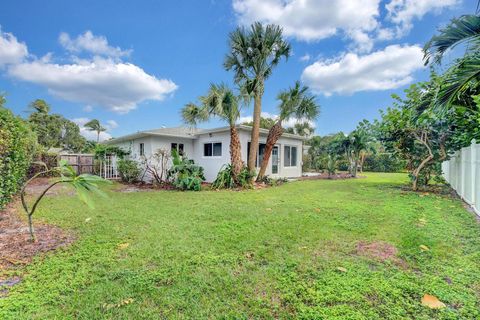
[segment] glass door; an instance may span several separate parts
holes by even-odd
[[[279,150],[278,146],[274,146],[272,152],[272,174],[278,174],[279,164]]]

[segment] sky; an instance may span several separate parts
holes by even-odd
[[[291,56],[279,64],[266,82],[262,110],[265,116],[276,116],[278,103],[276,97],[279,91],[289,88],[298,80],[310,87],[321,107],[321,113],[314,125],[316,134],[324,135],[340,131],[349,132],[363,119],[371,120],[379,116],[378,110],[392,105],[391,93],[401,94],[410,83],[427,80],[429,71],[423,64],[421,48],[440,27],[444,26],[455,16],[475,13],[476,1],[470,0],[287,0],[204,0],[152,1],[97,0],[71,1],[57,0],[41,1],[3,0],[0,12],[0,91],[6,94],[8,108],[23,117],[28,116],[28,104],[35,99],[44,99],[50,104],[54,113],[59,113],[79,124],[84,135],[91,139],[95,135],[81,126],[90,119],[99,119],[107,129],[101,139],[106,139],[149,129],[182,125],[179,109],[206,93],[210,83],[226,83],[234,87],[233,74],[222,67],[228,48],[228,34],[240,26],[248,27],[254,21],[279,24],[292,48]],[[253,110],[252,105],[242,110],[242,120],[248,120]],[[217,119],[199,127],[224,126]]]

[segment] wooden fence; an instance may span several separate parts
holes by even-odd
[[[82,174],[86,173],[91,174],[95,174],[94,161],[94,154],[59,154],[59,160],[66,160],[69,165],[75,170],[77,174]]]
[[[480,144],[477,144],[473,139],[471,145],[456,152],[449,160],[442,163],[442,168],[443,176],[451,186],[465,202],[472,206],[475,212],[480,216]]]

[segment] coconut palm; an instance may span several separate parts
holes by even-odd
[[[424,58],[425,64],[440,64],[444,57],[445,53],[461,44],[466,44],[466,49],[465,56],[455,62],[453,66],[446,74],[444,85],[440,87],[436,101],[436,104],[440,106],[446,106],[450,105],[462,94],[468,91],[471,86],[472,82],[477,82],[480,78],[480,16],[474,15],[465,15],[458,18],[454,19],[445,28],[441,29],[438,35],[433,36],[429,42],[424,46]]]
[[[256,155],[258,150],[259,133],[262,103],[262,98],[264,91],[264,81],[269,78],[275,66],[281,61],[282,57],[288,58],[290,54],[290,45],[282,38],[282,28],[276,25],[270,25],[264,26],[260,22],[256,22],[248,29],[240,27],[231,33],[229,37],[230,52],[225,59],[224,66],[226,70],[233,70],[235,74],[234,79],[236,83],[246,88],[249,93],[253,94],[254,100],[253,124],[252,129],[248,163],[248,169],[253,172],[255,168]]]
[[[85,127],[90,131],[95,131],[97,134],[97,142],[98,144],[99,140],[100,133],[106,131],[106,128],[103,127],[97,119],[93,119],[85,123],[84,127]]]
[[[279,107],[279,116],[274,126],[270,129],[268,134],[263,158],[257,180],[261,180],[265,174],[269,159],[274,146],[282,134],[284,130],[282,126],[282,122],[293,118],[300,119],[306,122],[316,119],[320,111],[320,107],[316,101],[315,97],[310,92],[309,88],[306,86],[302,86],[298,80],[294,87],[284,91],[280,92],[277,98],[280,102]]]
[[[241,155],[241,145],[239,135],[236,127],[236,123],[240,116],[241,104],[243,100],[242,95],[236,95],[229,87],[224,84],[217,85],[212,83],[207,94],[199,98],[200,106],[189,102],[181,111],[182,117],[185,123],[195,126],[200,122],[206,121],[211,117],[217,117],[227,122],[230,128],[230,153],[233,175],[235,180],[243,167]]]

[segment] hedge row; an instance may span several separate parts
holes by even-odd
[[[27,123],[20,118],[13,115],[12,112],[0,106],[0,209],[4,207],[11,199],[12,195],[16,193],[20,187],[30,166],[36,145],[36,136],[31,130]]]

